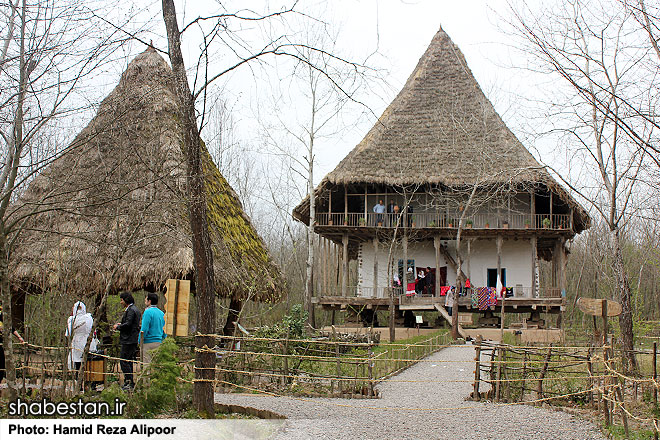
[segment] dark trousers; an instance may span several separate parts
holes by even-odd
[[[138,346],[137,342],[132,344],[121,344],[120,355],[120,366],[122,371],[124,375],[124,383],[133,383],[133,361],[136,360],[136,357]]]

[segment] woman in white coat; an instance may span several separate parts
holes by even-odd
[[[69,339],[71,349],[68,358],[68,368],[79,370],[81,366],[82,362],[84,348],[93,325],[93,319],[91,314],[87,313],[85,304],[79,301],[74,304],[72,311],[72,316],[69,317],[67,322],[66,335]]]

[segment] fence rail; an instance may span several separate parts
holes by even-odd
[[[316,213],[316,225],[321,226],[375,227],[392,228],[398,227],[413,228],[433,228],[458,229],[461,213],[433,212],[427,212],[408,214],[396,214],[365,212],[359,213],[352,212],[348,213]],[[568,230],[572,229],[572,217],[568,214],[510,214],[476,214],[463,219],[463,229],[535,229]]]
[[[649,366],[651,371],[641,371],[634,378],[627,373],[621,352],[616,353],[611,346],[593,347],[563,347],[559,346],[537,347],[520,347],[482,341],[478,338],[475,345],[475,376],[471,398],[475,400],[491,399],[497,402],[527,402],[564,401],[585,406],[601,413],[606,427],[615,423],[615,418],[620,417],[628,439],[629,419],[653,429],[656,439],[658,435],[658,395],[659,385],[657,381],[657,344],[654,342],[652,351],[637,351],[636,356],[649,358],[639,364]],[[484,384],[490,389],[484,391]]]
[[[391,344],[361,343],[327,340],[268,339],[245,337],[216,337],[217,346],[213,350],[217,355],[216,374],[218,382],[230,387],[246,387],[267,389],[276,386],[287,388],[295,384],[300,393],[340,396],[354,396],[375,397],[374,384],[448,345],[451,340],[447,332],[410,344]]]

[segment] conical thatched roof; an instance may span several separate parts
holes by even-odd
[[[31,211],[39,212],[29,218],[12,258],[12,283],[24,286],[28,283],[40,288],[55,288],[81,294],[103,291],[115,266],[118,270],[111,284],[112,291],[146,288],[157,289],[169,278],[192,278],[194,266],[186,197],[185,164],[178,106],[171,69],[162,57],[150,47],[130,63],[116,88],[102,102],[95,117],[75,139],[68,152],[37,176],[17,204],[16,216]],[[282,296],[281,276],[233,190],[221,174],[204,147],[203,154],[211,235],[214,247],[216,280],[219,295],[274,302]]]
[[[357,183],[377,184],[394,186],[417,185],[463,186],[477,183],[481,185],[546,186],[579,211],[580,223],[588,224],[588,215],[531,155],[504,123],[482,91],[467,65],[463,54],[441,28],[436,34],[402,89],[365,137],[322,181],[316,191],[322,192],[330,186]],[[307,216],[308,203],[306,199],[293,212],[298,219]]]

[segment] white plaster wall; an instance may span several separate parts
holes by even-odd
[[[501,264],[506,270],[507,286],[511,287],[520,284],[525,287],[531,286],[532,278],[531,267],[531,260],[532,248],[529,240],[504,240],[502,247],[502,257]],[[497,252],[495,239],[489,240],[481,239],[473,242],[472,246],[468,274],[468,262],[464,261],[463,270],[470,278],[473,286],[485,286],[487,281],[487,268],[497,268]],[[361,244],[358,268],[358,287],[373,287],[374,249],[371,241]],[[410,242],[408,248],[408,259],[414,259],[417,267],[435,267],[435,252],[432,240],[422,242]],[[388,286],[387,271],[389,243],[381,242],[378,251],[378,288]],[[447,282],[451,285],[456,284],[456,272],[441,254],[440,266],[447,266]],[[395,266],[399,259],[403,259],[403,252],[401,246],[395,246],[392,255]],[[441,242],[449,249],[450,255],[456,259],[456,250],[455,241],[449,240]],[[463,255],[467,258],[466,242],[462,241]]]
[[[530,287],[532,283],[532,248],[530,240],[504,240],[502,246],[502,252],[501,267],[506,269],[506,283],[509,288],[520,284],[524,287]],[[487,268],[497,268],[497,248],[495,239],[489,240],[482,239],[473,243],[471,251],[470,262],[470,273],[468,273],[467,262],[464,262],[464,271],[471,280],[473,286],[486,286],[487,282]]]

